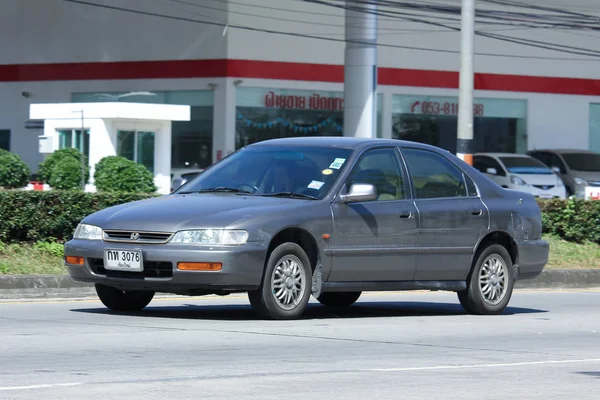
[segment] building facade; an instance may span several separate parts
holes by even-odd
[[[44,128],[29,122],[30,104],[116,102],[148,103],[190,106],[190,121],[173,121],[171,131],[171,164],[173,171],[203,168],[249,143],[277,137],[309,135],[343,135],[344,8],[290,0],[191,0],[185,1],[107,0],[96,6],[60,0],[6,0],[0,19],[0,70],[0,146],[20,155],[34,172],[45,155],[39,151],[39,138]],[[528,45],[476,35],[474,123],[475,151],[520,152],[543,147],[592,149],[600,152],[600,57],[568,53],[541,48],[539,43],[551,43],[575,53],[596,48],[600,34],[551,28],[537,28],[493,22],[476,26],[483,31],[520,39]],[[456,151],[460,32],[422,22],[409,22],[386,10],[378,25],[377,127],[373,136],[414,140]],[[117,154],[136,159],[136,143],[150,136],[134,127],[119,134]],[[86,132],[74,129],[57,133],[61,147],[77,147],[89,153]],[[587,0],[574,0],[574,5],[600,16],[600,7]],[[455,27],[457,17],[426,16],[423,21],[443,21]],[[153,151],[140,162],[153,167]],[[460,1],[448,0],[449,5],[460,6]],[[476,5],[490,10],[490,4]]]

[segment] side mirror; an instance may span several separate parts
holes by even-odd
[[[357,183],[351,186],[347,194],[341,196],[342,201],[346,203],[355,202],[371,201],[377,199],[377,192],[375,186],[371,184]]]
[[[486,171],[486,173],[493,175],[497,175],[497,171],[496,168],[487,168]]]
[[[556,166],[554,166],[550,169],[556,173],[559,174],[561,173],[560,168]]]

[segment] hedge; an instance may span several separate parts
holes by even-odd
[[[108,193],[87,193],[80,191],[0,191],[0,242],[31,241],[62,241],[70,239],[78,223],[86,216],[92,213],[111,206],[157,196],[157,194],[106,192]],[[600,244],[600,201],[566,200],[540,200],[538,203],[542,211],[543,233],[555,235],[567,241],[582,243],[588,241]]]
[[[111,206],[133,201],[146,199],[158,195],[152,195],[137,193],[88,193],[76,190],[72,191],[19,191],[0,191],[0,242],[31,242],[49,240],[65,241],[71,239],[77,225],[83,218],[92,213]]]

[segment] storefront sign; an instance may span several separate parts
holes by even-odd
[[[337,97],[328,97],[315,94],[305,96],[297,95],[281,95],[271,91],[264,96],[264,106],[267,108],[304,109],[313,110],[323,110],[342,111],[344,107],[344,102],[343,98]]]
[[[422,101],[414,101],[411,106],[411,113],[418,113],[432,115],[458,115],[459,106],[459,102]],[[473,116],[484,116],[484,104],[473,104]]]
[[[585,199],[588,200],[600,200],[600,187],[589,187],[589,186],[585,188]]]

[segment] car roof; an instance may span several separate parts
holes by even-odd
[[[375,145],[408,146],[417,147],[425,149],[432,149],[441,152],[448,152],[441,148],[418,142],[408,141],[393,139],[371,138],[350,137],[340,136],[310,136],[308,137],[291,137],[265,140],[248,145],[247,147],[268,146],[274,145],[307,146],[315,146],[336,147],[350,149],[356,149],[368,147]]]
[[[593,154],[597,154],[599,153],[590,150],[584,149],[580,149],[567,148],[563,149],[533,149],[528,151],[531,152],[547,152],[567,154],[572,153],[582,153]]]
[[[531,156],[523,154],[512,153],[504,152],[481,152],[479,153],[475,153],[474,156],[481,156],[502,157],[514,157],[531,158]]]

